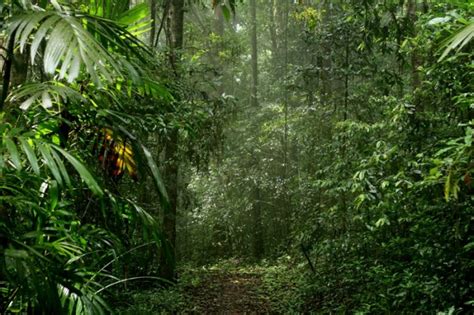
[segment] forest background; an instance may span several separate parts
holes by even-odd
[[[468,313],[473,310],[473,141],[474,113],[472,41],[474,4],[469,1],[363,0],[234,1],[174,0],[129,1],[85,0],[59,1],[7,0],[0,3],[0,61],[2,80],[0,95],[0,313],[89,314],[118,312],[179,312],[187,309],[180,286],[195,286],[192,269],[212,265],[257,266],[263,272],[273,312],[434,313]]]

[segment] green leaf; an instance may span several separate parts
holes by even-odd
[[[121,15],[118,20],[118,23],[123,25],[127,27],[134,24],[139,22],[143,19],[148,17],[150,15],[150,11],[149,6],[147,3],[142,3],[137,5],[125,12],[121,14]]]
[[[58,183],[54,180],[52,180],[49,185],[50,206],[50,210],[54,211],[59,201],[59,190]]]
[[[223,15],[228,22],[231,18],[231,13],[228,7],[224,5],[222,7],[221,5]]]
[[[29,256],[27,251],[25,250],[7,249],[6,248],[4,253],[6,257],[18,259],[27,259]]]
[[[21,103],[20,108],[23,110],[27,110],[32,104],[36,102],[40,103],[42,107],[48,109],[52,107],[53,103],[60,104],[67,100],[71,100],[77,102],[82,102],[86,103],[88,100],[77,91],[61,83],[52,81],[53,82],[28,83],[13,91],[8,98],[9,102],[15,102],[27,99]]]
[[[471,127],[467,127],[466,131],[466,135],[464,139],[465,143],[467,146],[471,146],[472,145],[473,135],[473,129]]]
[[[11,158],[11,160],[17,170],[21,170],[22,168],[20,156],[16,146],[12,139],[8,138],[9,137],[4,137],[4,141],[6,145],[6,147]]]
[[[456,33],[450,37],[443,43],[441,47],[446,47],[443,53],[439,59],[438,62],[442,61],[453,49],[461,50],[474,36],[474,20],[471,20],[469,24]]]
[[[71,187],[71,183],[69,175],[63,162],[58,154],[53,150],[52,149],[51,153],[53,157],[54,158],[64,180],[66,185],[70,187]]]
[[[82,179],[93,193],[100,196],[103,196],[103,191],[96,181],[92,175],[87,169],[79,160],[63,149],[55,145],[52,147],[63,155],[67,159],[80,175]]]
[[[40,171],[37,158],[35,153],[32,147],[29,142],[25,139],[23,138],[19,138],[19,140],[22,146],[23,150],[26,154],[32,168],[35,174],[39,175]]]
[[[57,165],[56,164],[51,154],[51,150],[49,145],[41,143],[38,143],[38,148],[42,155],[45,163],[47,165],[51,172],[54,178],[55,178],[59,185],[62,185],[63,183],[61,175]]]
[[[446,16],[444,17],[437,17],[430,20],[427,24],[429,25],[433,25],[446,23],[450,21],[451,19],[451,17],[450,16]]]
[[[389,219],[385,216],[377,220],[377,222],[375,224],[376,227],[380,227],[386,225],[390,225],[390,223]]]
[[[447,202],[449,201],[451,196],[453,196],[455,200],[456,199],[458,198],[458,193],[460,189],[458,182],[453,180],[453,172],[454,171],[450,170],[446,179],[444,191],[445,199]]]
[[[158,167],[154,161],[154,160],[151,154],[147,148],[143,145],[141,145],[144,155],[147,161],[148,166],[150,169],[153,176],[154,181],[159,192],[162,200],[166,209],[168,209],[169,205],[169,200],[164,183],[162,180]]]

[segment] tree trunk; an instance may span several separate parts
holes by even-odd
[[[251,97],[251,104],[253,108],[258,108],[258,98],[257,94],[258,90],[258,65],[257,42],[257,31],[256,8],[256,0],[250,0],[251,31],[250,33],[251,41],[251,64],[252,74]]]
[[[412,84],[413,91],[420,87],[421,81],[419,73],[418,68],[421,64],[420,58],[417,50],[415,46],[413,49],[411,56]],[[416,34],[416,17],[417,5],[416,0],[408,0],[407,5],[407,12],[410,28],[410,36],[415,38]]]
[[[269,17],[270,23],[269,28],[270,36],[272,51],[272,59],[274,60],[278,60],[278,46],[277,33],[277,29],[275,19],[276,11],[275,4],[275,0],[270,0],[270,4],[269,9],[270,7]]]
[[[288,183],[289,177],[289,172],[288,168],[289,162],[289,127],[288,123],[289,109],[289,91],[284,83],[288,75],[288,52],[289,46],[288,42],[289,38],[289,11],[290,9],[288,1],[285,1],[283,16],[283,26],[282,26],[284,34],[282,67],[284,79],[282,89],[283,94],[282,96],[284,111],[284,131],[283,154],[283,164],[284,196],[282,214],[283,218],[283,222],[282,230],[284,233],[283,237],[287,237],[289,235],[290,227],[290,217],[291,197],[289,193]]]
[[[175,259],[176,253],[176,218],[177,210],[178,188],[178,173],[179,169],[178,152],[178,143],[179,139],[177,130],[173,130],[169,138],[165,144],[165,162],[164,177],[169,198],[169,208],[164,210],[163,225],[162,227],[166,240],[162,247],[160,259],[160,268],[159,272],[161,277],[169,281],[175,281],[175,269],[176,263]]]
[[[332,98],[333,87],[332,84],[333,80],[331,76],[332,68],[332,57],[333,49],[332,44],[329,37],[325,38],[321,36],[321,54],[319,58],[320,60],[319,64],[321,68],[320,73],[320,97],[322,105],[326,105],[329,104]],[[322,12],[324,12],[322,19],[321,28],[321,35],[328,31],[323,29],[332,23],[332,3],[326,0],[321,2],[320,5]]]
[[[222,9],[223,8],[219,5],[217,5],[214,9],[214,13],[215,17],[214,22],[214,28],[216,32],[217,35],[222,36],[224,35],[224,25],[225,27],[224,21],[224,17]]]
[[[223,39],[225,31],[225,23],[222,8],[219,4],[214,9],[214,31],[219,37],[218,45],[216,45],[213,55],[215,66],[215,80],[221,80],[221,84],[216,87],[217,97],[218,99],[224,92],[224,86],[223,82],[226,82],[227,73],[224,68],[224,65],[220,56],[220,54],[224,48]]]
[[[180,52],[183,46],[184,26],[184,0],[170,0],[168,6],[166,22],[166,28],[167,44],[170,50],[169,56],[171,65],[176,75],[179,64]]]
[[[164,176],[169,199],[169,209],[165,209],[163,220],[163,230],[166,242],[162,247],[162,251],[160,259],[160,276],[169,281],[176,281],[175,270],[176,263],[175,259],[176,237],[176,222],[178,191],[178,183],[179,161],[178,151],[179,139],[179,130],[174,127],[165,143],[165,163]],[[169,57],[170,64],[175,74],[175,80],[179,80],[179,66],[181,51],[183,43],[184,5],[184,0],[170,0],[166,22],[166,29],[167,43],[170,50]]]
[[[258,94],[258,62],[257,39],[257,35],[256,0],[250,0],[250,7],[251,29],[250,33],[251,51],[251,70],[252,75],[251,92],[251,105],[254,110],[259,109]],[[264,249],[262,213],[262,200],[260,185],[257,180],[254,190],[255,196],[252,212],[253,222],[254,226],[253,245],[254,256],[257,260],[261,260]],[[257,121],[256,129],[256,133],[258,136],[260,128]],[[255,165],[256,169],[259,170],[259,162],[256,158]]]
[[[154,47],[157,30],[157,9],[158,5],[157,4],[157,0],[150,0],[150,13],[152,21],[151,26],[149,42],[150,47]]]

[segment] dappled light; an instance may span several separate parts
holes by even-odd
[[[470,314],[474,312],[473,278],[474,158],[474,93],[473,89],[474,1],[373,0],[3,0],[0,9],[0,314]]]

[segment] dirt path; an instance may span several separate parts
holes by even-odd
[[[257,273],[252,273],[232,271],[210,271],[201,277],[199,284],[185,289],[186,294],[192,303],[193,307],[191,311],[201,314],[266,314],[270,313],[270,306],[268,298],[261,288],[261,275]]]

